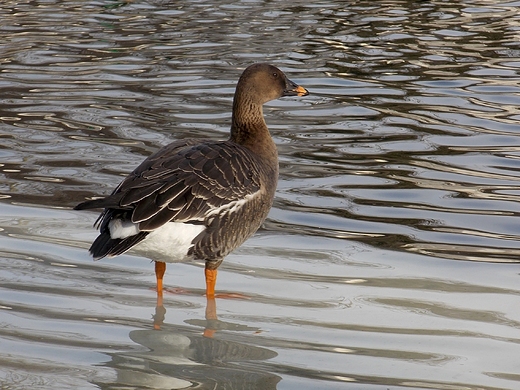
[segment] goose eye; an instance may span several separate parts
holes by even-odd
[[[275,72],[271,75],[275,78],[279,77],[278,76],[278,73]]]

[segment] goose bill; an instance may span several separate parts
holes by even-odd
[[[287,80],[286,88],[284,92],[283,96],[305,96],[309,94],[308,90],[307,90],[301,86],[289,80]]]

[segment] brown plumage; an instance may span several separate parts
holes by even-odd
[[[188,139],[176,141],[162,148],[145,160],[106,198],[87,201],[77,205],[75,209],[105,208],[95,224],[101,231],[89,250],[95,259],[120,255],[138,244],[150,253],[156,262],[172,262],[195,258],[206,261],[207,296],[213,296],[216,270],[226,255],[241,244],[257,230],[267,215],[272,204],[278,177],[278,160],[276,148],[263,118],[262,105],[271,100],[284,96],[303,96],[309,94],[306,90],[292,82],[276,67],[266,64],[254,64],[247,68],[239,79],[234,98],[230,140],[217,142],[209,140]],[[158,291],[162,289],[162,274],[165,267],[156,264]]]

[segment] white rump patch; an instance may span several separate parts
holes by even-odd
[[[113,239],[123,239],[135,235],[140,232],[138,225],[128,220],[124,220],[117,218],[111,220],[108,225],[110,233],[110,237]]]
[[[192,242],[196,236],[205,230],[206,226],[179,222],[169,222],[165,224],[149,233],[147,237],[135,247],[136,251],[142,253],[155,260],[165,262],[178,262],[190,259],[187,255],[189,250],[193,246]]]

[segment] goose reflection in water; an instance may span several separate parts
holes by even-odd
[[[95,383],[103,388],[108,384],[113,385],[151,388],[158,389],[208,388],[243,389],[258,389],[266,390],[275,389],[281,377],[261,368],[260,362],[276,357],[277,353],[267,348],[248,344],[248,335],[233,335],[227,338],[225,333],[219,334],[219,338],[207,337],[208,333],[212,334],[217,330],[222,329],[253,332],[258,330],[242,325],[223,322],[217,319],[197,320],[186,320],[191,325],[201,325],[205,327],[204,335],[191,327],[163,324],[165,310],[163,306],[157,306],[154,324],[162,329],[134,330],[129,333],[130,340],[145,348],[145,350],[110,354],[112,359],[104,365],[115,369],[117,378]],[[244,363],[256,362],[255,367],[243,367]]]

